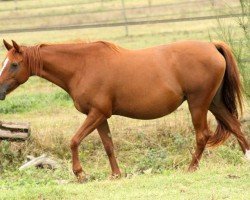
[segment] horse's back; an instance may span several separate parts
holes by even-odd
[[[170,113],[179,107],[189,94],[199,92],[207,87],[213,87],[213,83],[223,78],[222,72],[218,72],[218,65],[223,65],[224,59],[212,43],[189,41],[184,42],[180,42],[139,50],[133,50],[121,49],[115,51],[101,44],[104,49],[100,55],[98,52],[92,51],[91,58],[96,67],[89,65],[88,72],[88,78],[84,79],[82,84],[85,89],[85,96],[87,95],[89,99],[102,99],[102,101],[95,101],[94,104],[103,104],[97,106],[102,108],[104,104],[112,106],[112,114],[127,116],[132,118],[149,119],[158,118]],[[97,85],[101,87],[92,87]],[[99,58],[97,63],[96,57]],[[83,95],[79,95],[84,99]]]

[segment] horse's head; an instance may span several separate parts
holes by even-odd
[[[15,89],[20,85],[27,81],[30,75],[29,69],[28,68],[24,63],[24,47],[20,46],[14,41],[12,41],[12,45],[3,40],[4,45],[8,51],[5,59],[3,62],[2,67],[0,70],[0,100],[4,100],[7,94],[14,90]]]

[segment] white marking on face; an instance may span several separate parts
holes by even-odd
[[[0,72],[0,76],[1,76],[9,61],[9,60],[10,59],[6,58],[3,64],[3,66]]]
[[[246,150],[246,151],[245,155],[247,160],[250,160],[250,150]]]

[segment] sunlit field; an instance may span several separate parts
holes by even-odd
[[[186,102],[172,114],[156,120],[136,120],[118,116],[112,116],[109,120],[117,157],[122,173],[122,178],[118,180],[109,180],[110,170],[108,159],[96,130],[82,142],[80,149],[80,158],[84,169],[88,177],[88,182],[83,185],[77,183],[71,168],[71,154],[69,146],[71,138],[83,122],[86,117],[75,109],[69,96],[61,89],[55,85],[37,77],[31,77],[29,81],[7,96],[6,100],[0,103],[0,121],[25,122],[31,122],[31,138],[23,143],[1,141],[0,145],[0,199],[153,199],[248,199],[250,195],[250,163],[246,161],[236,140],[232,137],[223,145],[215,149],[206,149],[201,163],[201,167],[197,172],[190,174],[186,172],[195,146],[195,136],[188,109]],[[129,36],[125,36],[125,30],[124,26],[99,28],[13,33],[0,33],[0,39],[13,40],[24,45],[30,45],[44,43],[65,43],[87,41],[107,40],[125,48],[138,49],[169,43],[181,40],[200,40],[204,41],[217,40],[222,40],[217,20],[205,20],[201,21],[189,21],[161,24],[151,24],[132,26],[128,26]],[[19,11],[13,11],[13,1],[0,2],[0,30],[55,25],[57,20],[69,23],[76,23],[76,17],[69,18],[73,12],[81,18],[80,10],[97,12],[101,10],[120,8],[120,1],[108,1],[76,6],[72,6],[83,2],[78,0],[70,1],[56,1],[42,0],[39,4],[34,1],[22,1],[18,3]],[[32,168],[24,172],[17,171],[28,155],[38,156],[45,153],[59,162],[60,166],[57,170],[39,169]],[[233,36],[235,45],[243,39],[243,33],[237,25],[237,19],[233,18],[221,19],[223,26],[234,29]],[[196,12],[200,15],[204,14],[209,15],[218,13],[211,8],[210,3],[201,7],[194,7],[191,16]],[[138,0],[125,0],[127,7],[147,5],[148,1]],[[178,18],[184,15],[181,10],[173,6],[168,11]],[[144,17],[144,13],[129,10],[128,17]],[[242,127],[250,142],[250,124],[244,123]],[[91,22],[91,16],[97,19],[105,15],[90,15],[85,19],[79,19],[81,23]],[[209,123],[213,131],[217,127],[213,116],[209,114]],[[4,61],[6,50],[0,44],[0,61]],[[151,4],[174,3],[178,1],[153,0]],[[216,7],[223,13],[230,12],[230,7]],[[243,48],[243,58],[249,58],[248,48]],[[245,98],[245,113],[249,113],[248,98]],[[244,72],[246,77],[250,74],[249,61]],[[232,1],[232,8],[240,8],[236,1]],[[41,19],[37,17],[33,20],[32,15],[47,15]],[[120,20],[109,13],[104,17]],[[18,15],[21,19],[8,19],[9,16],[13,17]],[[47,6],[56,6],[51,10],[43,7]],[[60,17],[50,17],[52,12]],[[159,15],[165,11],[159,7]],[[247,41],[243,40],[244,46],[248,45]],[[245,86],[248,91],[249,82]],[[30,12],[24,9],[30,7]]]

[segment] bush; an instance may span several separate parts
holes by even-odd
[[[240,16],[239,16],[235,18],[236,26],[231,24],[229,25],[225,24],[222,19],[217,18],[218,28],[216,32],[217,36],[219,39],[224,41],[231,46],[233,52],[237,60],[238,64],[243,80],[245,92],[248,97],[250,97],[250,73],[249,64],[250,40],[250,34],[249,30],[250,26],[250,1],[248,0],[239,0],[240,10]],[[231,11],[232,12],[228,13],[233,15],[234,11],[231,7]]]

